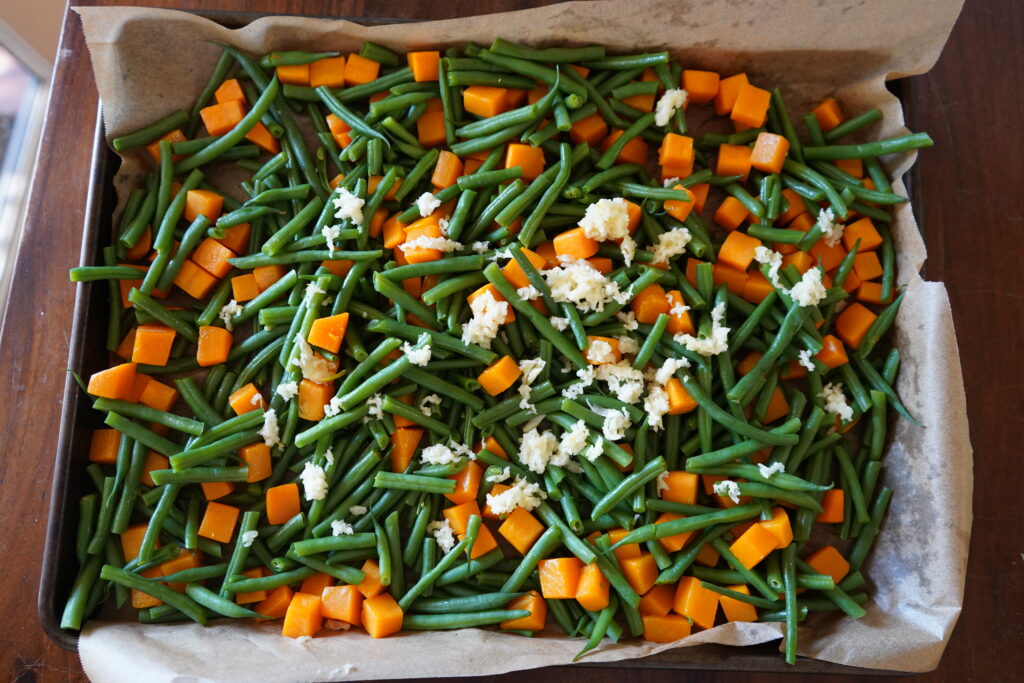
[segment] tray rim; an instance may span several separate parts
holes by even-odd
[[[682,647],[642,658],[596,663],[582,662],[566,666],[601,669],[691,670],[696,671],[725,672],[864,675],[894,677],[914,675],[907,672],[856,667],[799,656],[797,666],[785,665],[777,648],[777,639],[766,643],[743,647],[712,644]],[[57,582],[61,549],[68,535],[64,526],[68,489],[71,478],[71,443],[79,419],[81,395],[73,375],[68,371],[65,383],[61,418],[50,497],[39,592],[37,598],[37,613],[44,631],[50,639],[65,650],[77,652],[78,633],[66,631],[59,626],[59,610],[54,601],[65,592],[58,590]],[[97,108],[79,263],[94,263],[98,252],[100,230],[107,209],[105,192],[113,189],[107,186],[118,155],[106,144],[101,102]],[[81,366],[85,350],[86,317],[94,283],[90,282],[76,288],[75,300],[67,367],[77,371]],[[296,13],[286,15],[238,10],[177,10],[197,15],[231,28],[238,28],[258,19],[271,16],[292,16],[326,18],[321,15]],[[332,18],[367,25],[419,22],[423,20],[392,17],[365,17],[341,16]],[[900,100],[905,118],[909,118],[906,78],[887,81],[888,86]],[[904,176],[914,203],[919,204],[915,164]]]

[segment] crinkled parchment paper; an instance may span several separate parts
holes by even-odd
[[[108,137],[128,133],[179,108],[188,108],[206,82],[220,51],[211,41],[230,43],[256,56],[275,49],[354,50],[367,38],[400,50],[443,46],[470,40],[486,45],[495,35],[536,45],[602,43],[615,52],[668,49],[685,64],[730,73],[746,70],[755,84],[781,85],[794,114],[828,95],[838,96],[851,113],[879,106],[886,117],[867,134],[881,138],[904,133],[901,103],[884,88],[885,79],[925,72],[935,62],[960,9],[960,0],[866,0],[767,2],[631,0],[624,2],[567,3],[533,10],[436,22],[364,27],[350,22],[271,16],[232,31],[190,14],[147,8],[79,8],[102,100]],[[897,388],[909,409],[926,425],[923,429],[899,419],[885,463],[884,483],[896,491],[888,517],[866,568],[874,587],[867,615],[859,620],[821,614],[800,631],[801,655],[854,666],[920,672],[936,667],[961,608],[971,520],[972,460],[959,359],[945,287],[918,276],[926,251],[909,205],[898,208],[894,225],[900,280],[909,287],[896,327],[896,342],[905,354]],[[483,630],[406,634],[376,641],[357,631],[298,641],[280,637],[275,625],[219,624],[211,626],[90,623],[79,640],[82,663],[92,681],[256,681],[327,680],[491,674],[569,662],[581,644],[551,635],[530,639]],[[728,624],[690,637],[671,647],[715,643],[749,645],[780,638],[780,627],[772,624]],[[602,648],[587,657],[592,662],[649,656],[671,646],[632,641]],[[914,154],[886,159],[898,193],[907,191],[900,177],[914,161]],[[138,181],[140,158],[129,155],[117,179],[121,191]],[[938,145],[945,143],[939,131],[932,131]]]

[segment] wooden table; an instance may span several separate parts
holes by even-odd
[[[969,1],[937,66],[930,73],[911,79],[907,87],[911,128],[929,131],[938,143],[921,158],[918,216],[930,252],[925,276],[947,283],[958,328],[976,460],[975,520],[964,610],[940,668],[919,680],[1010,680],[1024,668],[1021,627],[1024,622],[1024,555],[1019,540],[1024,534],[1024,479],[1017,430],[1024,422],[1017,412],[1024,403],[1024,361],[1015,355],[1024,334],[1024,194],[1019,187],[1024,174],[1024,131],[1019,124],[1024,105],[1024,61],[1017,37],[1024,32],[1024,3]],[[0,594],[0,678],[20,681],[84,679],[77,657],[50,642],[39,627],[35,606],[73,300],[67,269],[77,264],[97,96],[79,19],[70,11],[65,15],[48,116],[2,337],[0,392],[8,406],[0,415],[0,433],[10,448],[0,462],[0,545],[6,569],[6,587]],[[540,1],[490,0],[449,2],[254,0],[158,0],[140,3],[180,8],[239,9],[262,12],[436,19],[539,5]],[[557,675],[580,681],[669,681],[685,675],[678,672],[580,669],[566,668]],[[768,680],[768,675],[693,673],[699,680],[728,682]],[[548,671],[503,676],[507,680],[544,680]],[[78,4],[118,4],[112,0],[79,0]]]

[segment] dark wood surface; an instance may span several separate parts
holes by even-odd
[[[910,80],[907,89],[911,128],[930,132],[937,145],[921,156],[916,212],[929,250],[926,277],[947,284],[957,326],[975,457],[974,523],[964,609],[939,669],[914,680],[996,681],[1016,679],[1024,668],[1024,584],[1023,580],[1024,491],[1018,430],[1024,423],[1018,411],[1024,403],[1024,360],[1016,355],[1024,332],[1024,193],[1020,190],[1024,171],[1024,131],[1019,124],[1024,107],[1024,53],[1018,39],[1024,31],[1024,3],[975,0],[968,2],[935,69]],[[0,678],[19,681],[84,680],[77,657],[50,642],[39,627],[35,607],[74,293],[67,280],[67,269],[77,264],[86,196],[93,114],[97,96],[78,15],[66,13],[44,134],[0,345],[0,393],[6,406],[0,413],[0,430],[5,448],[0,461],[0,545],[6,577],[0,596]],[[536,1],[488,0],[435,2],[258,0],[171,0],[139,3],[178,8],[241,9],[260,12],[436,19],[539,5]],[[545,680],[552,674],[578,681],[666,681],[684,678],[725,683],[770,680],[774,675],[567,668],[509,675],[501,680]],[[79,0],[77,4],[119,4],[109,0]],[[861,680],[832,675],[825,680]]]

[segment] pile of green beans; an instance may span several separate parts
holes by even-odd
[[[635,542],[657,562],[657,585],[695,576],[709,591],[755,606],[760,620],[786,622],[786,661],[795,662],[796,624],[811,612],[841,610],[854,619],[865,613],[862,568],[893,492],[881,483],[891,409],[914,421],[894,390],[901,354],[884,343],[902,302],[886,206],[899,201],[877,157],[931,145],[926,134],[848,145],[849,137],[881,118],[876,109],[853,118],[825,135],[810,115],[807,140],[799,138],[779,90],[773,91],[765,128],[730,135],[710,132],[696,137],[697,169],[679,185],[710,184],[710,204],[736,196],[753,214],[747,234],[811,251],[824,232],[794,233],[776,222],[790,208],[781,189],[792,188],[813,216],[827,205],[840,220],[870,216],[881,232],[883,308],[847,363],[832,369],[816,358],[849,296],[843,287],[857,248],[835,270],[824,300],[808,307],[793,301],[787,289],[802,278],[792,265],[777,272],[782,287],[753,303],[716,281],[714,266],[725,235],[694,210],[682,224],[665,211],[664,201],[691,201],[688,192],[663,186],[646,165],[618,162],[626,143],[688,133],[682,110],[664,126],[623,100],[678,87],[683,67],[664,52],[614,57],[601,46],[537,49],[498,39],[487,48],[469,43],[441,53],[438,82],[418,83],[397,52],[368,42],[359,53],[382,64],[378,79],[344,89],[280,84],[274,70],[336,55],[280,51],[255,59],[228,47],[196,105],[112,142],[123,153],[182,128],[194,137],[201,109],[232,72],[250,96],[251,109],[233,129],[220,136],[160,144],[164,160],[131,195],[101,263],[71,269],[72,282],[108,281],[110,301],[106,346],[113,353],[138,324],[161,324],[177,334],[166,366],[139,365],[136,372],[174,383],[179,399],[170,411],[101,396],[93,405],[120,434],[116,463],[87,466],[94,489],[80,500],[76,549],[81,568],[69,595],[61,626],[76,630],[108,597],[120,608],[133,588],[164,603],[138,612],[145,623],[262,616],[232,599],[239,593],[297,586],[317,572],[358,585],[370,559],[413,630],[493,625],[528,614],[508,605],[518,596],[544,588],[538,562],[567,555],[598,566],[612,587],[608,605],[593,613],[574,600],[548,600],[553,618],[569,637],[587,637],[585,653],[603,640],[644,633],[641,598],[613,550]],[[642,210],[631,261],[614,243],[602,244],[598,254],[613,263],[607,277],[626,297],[596,310],[581,310],[559,295],[526,255],[578,224],[592,203],[615,197],[634,198]],[[467,534],[447,555],[426,527],[441,519],[467,466],[483,471],[474,500],[484,510],[497,482],[532,484],[542,497],[526,505],[545,531],[523,557],[505,545],[470,560],[469,549],[496,524],[471,515]],[[696,405],[685,413],[653,415],[639,393],[631,404],[602,379],[582,384],[593,336],[618,338],[633,372],[678,363],[672,375]],[[404,224],[421,218],[416,199],[426,192],[447,203],[447,237],[460,243],[434,261],[406,264],[371,224],[376,209]],[[160,299],[204,237],[223,239],[228,227],[250,224],[250,242],[228,262],[232,269],[203,301],[175,292],[166,304]],[[316,319],[350,313],[341,349],[316,349],[335,395],[322,419],[305,419],[288,387],[307,380],[305,341]],[[752,145],[762,129],[788,138],[791,152],[780,173],[751,172],[748,180],[714,175],[711,154],[722,143]],[[700,341],[726,326],[727,347],[705,356],[669,328],[672,312],[638,322],[630,315],[632,299],[651,287],[681,291]],[[837,583],[804,562],[823,542],[811,539],[825,494],[834,487],[845,492],[842,520],[826,531],[851,564],[849,578]],[[445,115],[445,147],[478,167],[443,189],[429,183],[440,152],[423,145],[416,125],[435,99]],[[729,549],[748,524],[771,519],[779,508],[788,516],[795,539],[750,568]],[[462,334],[473,313],[466,296],[487,285],[517,314],[488,345],[471,344]],[[481,120],[463,108],[463,89],[479,85],[529,90],[540,84],[548,91],[498,116]],[[539,469],[523,455],[523,430],[549,431],[555,439],[583,427],[587,451]],[[482,390],[480,373],[504,356],[544,362],[532,385],[492,395]],[[227,543],[199,533],[206,499],[202,483],[229,483],[218,502],[241,510],[241,520]],[[194,351],[203,329],[226,325],[235,335],[226,363],[199,369]],[[284,524],[270,524],[264,513],[268,488],[300,481],[301,511]],[[567,130],[595,113],[623,134],[604,151],[571,141]],[[284,275],[243,306],[233,306],[231,279],[264,267],[282,267]],[[541,147],[546,167],[535,180],[504,164],[504,145],[513,141]],[[188,192],[212,183],[225,195],[224,215],[183,220]],[[236,151],[259,121],[281,142],[281,153],[256,159]],[[653,251],[664,233],[686,227],[692,237],[686,253],[655,269]],[[689,502],[662,499],[663,479],[671,472],[699,475],[704,484]],[[272,447],[272,471],[254,482],[238,449],[263,441]],[[393,468],[394,436],[411,425],[424,433],[409,466]],[[124,264],[148,225],[153,227],[154,257],[144,275]],[[252,382],[267,406],[236,416],[228,396]],[[199,554],[203,565],[164,576],[149,573],[185,550]],[[547,313],[506,280],[503,265],[519,264]],[[849,399],[850,418],[840,422],[822,387],[841,382]],[[133,524],[147,524],[137,558],[124,558],[119,537]],[[334,217],[342,192],[363,201],[363,220]],[[829,162],[862,158],[874,190]],[[351,143],[339,149],[325,122],[330,113],[350,127]],[[420,454],[434,444],[457,445],[448,461],[429,462]],[[314,497],[299,474],[323,471],[327,494]],[[620,411],[629,424],[613,439],[604,411]],[[669,552],[659,539],[692,532],[685,548]],[[238,186],[215,185],[226,168],[248,174]],[[711,484],[734,479],[736,499]],[[780,393],[786,414],[767,416]],[[119,281],[129,281],[128,307],[123,309]],[[746,595],[727,586],[743,583],[758,595]],[[272,410],[279,439],[266,433]],[[627,532],[616,546],[609,531]],[[429,360],[412,360],[429,346]]]

